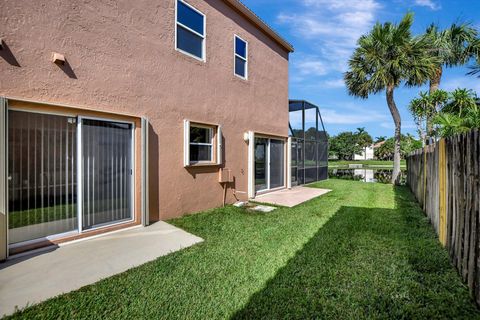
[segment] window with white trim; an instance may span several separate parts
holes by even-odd
[[[205,15],[190,5],[181,0],[177,0],[176,17],[176,49],[199,60],[205,60],[205,30],[206,26],[205,21]]]
[[[199,164],[222,164],[222,139],[221,126],[192,123],[186,119],[184,122],[184,167]]]
[[[248,79],[248,42],[240,38],[239,36],[235,35],[234,38],[234,74],[244,79]]]

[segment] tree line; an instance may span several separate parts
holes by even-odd
[[[363,128],[358,128],[355,132],[348,131],[339,133],[335,136],[329,137],[329,159],[349,160],[353,160],[355,154],[361,154],[362,152],[366,152],[366,148],[372,146],[373,144],[378,145],[374,150],[374,155],[377,160],[393,160],[394,156],[395,137],[388,138],[383,136],[373,139],[369,133]],[[416,139],[411,134],[401,135],[400,154],[400,158],[403,159],[411,152],[422,147],[422,142]]]

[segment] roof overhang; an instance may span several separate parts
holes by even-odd
[[[295,51],[292,45],[284,39],[251,10],[239,0],[223,0],[227,3],[240,12],[244,16],[252,23],[261,30],[274,40],[286,50],[291,53]]]

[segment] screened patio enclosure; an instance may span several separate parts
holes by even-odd
[[[304,100],[289,100],[289,134],[291,138],[291,182],[292,186],[304,184],[327,179],[328,177],[328,139],[320,112],[319,107]]]

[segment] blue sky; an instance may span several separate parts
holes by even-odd
[[[342,131],[352,131],[359,127],[365,127],[373,137],[393,135],[393,122],[385,101],[384,93],[372,96],[367,100],[356,99],[348,95],[342,79],[347,67],[347,61],[354,49],[358,37],[368,32],[375,22],[393,21],[398,22],[408,10],[415,12],[414,34],[421,34],[431,22],[446,28],[454,22],[470,22],[480,30],[480,0],[412,0],[406,1],[394,0],[245,0],[243,2],[290,42],[294,45],[295,51],[290,58],[290,97],[296,99],[305,99],[320,106],[327,131],[332,135]],[[452,90],[458,87],[473,89],[480,94],[480,79],[465,75],[469,70],[465,67],[446,69],[442,81],[441,88]],[[416,134],[414,123],[407,109],[408,102],[421,90],[426,91],[426,86],[422,88],[399,88],[396,92],[396,101],[402,115],[402,132]]]

